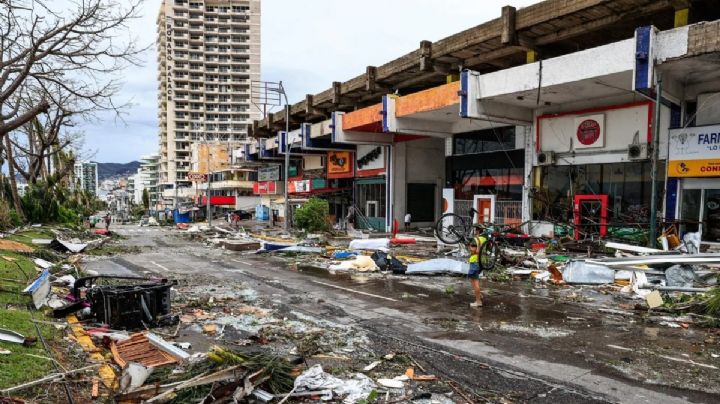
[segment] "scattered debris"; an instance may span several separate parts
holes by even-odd
[[[659,291],[656,290],[650,293],[645,297],[648,305],[651,309],[654,308],[659,307],[663,305],[663,301],[662,296],[661,296]]]
[[[24,244],[15,241],[9,240],[0,239],[0,250],[10,251],[24,253],[30,253],[34,252],[34,249]]]
[[[335,396],[340,397],[344,397],[344,402],[349,403],[353,403],[363,399],[367,399],[375,387],[373,381],[363,374],[358,373],[351,379],[340,379],[328,374],[324,372],[321,365],[314,365],[295,379],[293,390],[297,392],[314,392],[318,394],[322,392],[320,399],[325,401],[332,400]]]
[[[147,283],[148,279],[132,277],[102,276],[83,277],[76,280],[73,289],[73,295],[76,299],[80,299],[80,289],[84,289],[86,299],[91,308],[91,314],[95,319],[116,329],[139,330],[150,326],[165,325],[171,325],[177,323],[178,317],[171,314],[171,306],[170,289],[177,283],[166,279],[160,279],[153,283]],[[106,279],[130,281],[136,281],[137,283],[107,286],[99,286],[95,284],[98,279]],[[69,310],[73,310],[79,307],[77,302],[69,304]]]
[[[330,270],[355,270],[360,272],[375,271],[380,270],[371,257],[363,255],[359,255],[354,257],[354,259],[345,261],[335,265],[331,265],[327,268]]]
[[[19,344],[25,346],[31,346],[38,340],[34,337],[26,337],[21,334],[11,330],[4,329],[0,329],[0,341],[10,342],[12,343]]]
[[[8,388],[0,390],[0,394],[4,395],[8,395],[11,393],[31,387],[43,384],[61,382],[69,376],[87,372],[101,366],[100,364],[95,364],[62,373],[54,373],[34,381]]]
[[[130,362],[134,362],[147,367],[157,367],[178,362],[174,356],[152,344],[149,338],[144,333],[132,334],[129,339],[121,342],[112,342],[110,346],[114,361],[123,369]]]
[[[469,271],[469,264],[463,261],[447,258],[437,258],[408,265],[406,273],[409,274],[454,274],[467,275]]]
[[[50,277],[49,270],[45,269],[38,278],[23,290],[23,293],[30,294],[32,298],[35,308],[38,309],[47,304],[48,298],[50,291],[51,286],[49,277]]]
[[[356,239],[351,241],[349,245],[349,249],[354,250],[379,250],[386,249],[390,247],[390,239],[384,238],[376,238],[374,239]]]
[[[50,247],[58,251],[63,252],[79,253],[86,249],[88,245],[87,243],[81,243],[78,239],[77,242],[72,242],[64,241],[59,239],[55,239],[50,243]]]
[[[591,262],[578,260],[572,260],[566,265],[562,275],[563,280],[569,284],[610,284],[614,282],[615,278],[615,271],[601,264],[596,264]]]

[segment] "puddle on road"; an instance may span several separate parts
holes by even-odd
[[[415,313],[423,317],[450,324],[454,323],[471,322],[483,326],[490,323],[509,322],[520,322],[524,324],[543,323],[565,323],[567,315],[559,310],[552,299],[539,300],[527,295],[526,284],[512,285],[508,290],[504,285],[502,289],[484,282],[483,288],[485,292],[485,306],[478,309],[471,309],[467,306],[472,301],[471,290],[467,280],[460,277],[401,277],[376,273],[360,274],[352,272],[337,272],[333,274],[322,268],[298,264],[297,271],[315,277],[332,280],[335,284],[363,292],[402,300],[402,303],[388,303],[392,307]],[[426,286],[415,285],[420,282],[427,282]],[[530,305],[527,299],[536,299]],[[547,296],[547,290],[543,290],[542,294]]]

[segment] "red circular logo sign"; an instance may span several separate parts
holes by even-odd
[[[601,132],[600,124],[596,121],[592,119],[588,119],[581,122],[577,130],[577,138],[580,143],[587,146],[594,144],[599,139]]]

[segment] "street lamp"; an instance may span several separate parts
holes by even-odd
[[[285,232],[289,231],[290,225],[289,196],[289,168],[290,158],[289,127],[290,107],[287,101],[286,95],[285,98],[286,103],[285,110],[286,113],[285,120],[286,127],[285,132],[285,167],[284,171],[285,173],[284,177],[285,181],[284,198],[285,221],[284,226]],[[280,82],[280,87],[282,90],[282,82]],[[284,90],[283,91],[283,95],[285,95]]]

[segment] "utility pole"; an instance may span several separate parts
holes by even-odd
[[[212,218],[211,203],[210,201],[211,197],[211,193],[212,173],[210,169],[210,145],[208,141],[206,136],[207,158],[207,172],[208,170],[207,179],[207,187],[206,206],[208,225],[208,227],[212,226]]]
[[[285,219],[284,228],[286,232],[290,230],[290,221],[289,198],[289,175],[290,153],[289,123],[290,115],[290,107],[287,103],[287,96],[285,110],[286,114],[285,119],[285,162],[284,177],[285,181],[284,196],[284,201]]]
[[[288,181],[290,154],[289,133],[290,107],[287,95],[284,89],[282,82],[251,81],[251,102],[263,113],[263,117],[266,117],[268,107],[278,107],[282,105],[283,97],[285,102],[285,144],[286,142],[284,178],[285,184],[284,193],[285,199],[284,203],[285,217],[284,229],[288,232],[290,227],[288,190],[289,185]]]
[[[656,94],[655,110],[654,119],[654,130],[651,160],[651,188],[649,240],[648,245],[651,248],[655,248],[657,235],[657,221],[658,175],[658,171],[660,135],[660,121],[662,102],[662,78],[660,72],[657,73]]]

